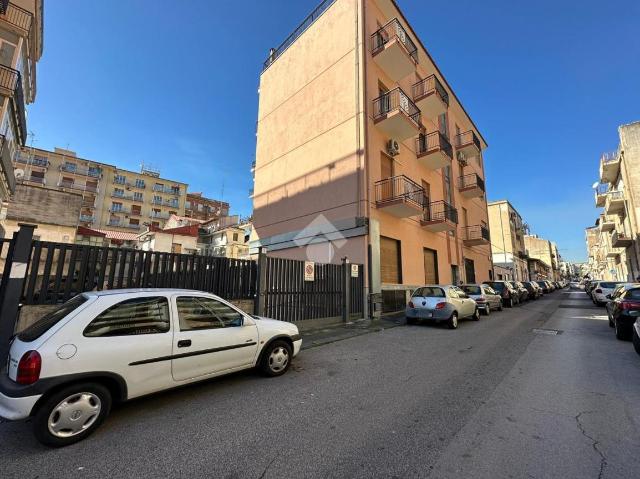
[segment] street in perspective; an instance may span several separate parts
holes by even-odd
[[[640,65],[627,62],[637,36],[640,5],[555,5],[553,19],[543,5],[517,6],[495,0],[465,6],[403,0],[274,0],[269,2],[143,1],[122,5],[66,0],[0,0],[0,432],[2,477],[428,478],[640,478],[640,92],[637,87]],[[615,22],[616,36],[600,27]]]

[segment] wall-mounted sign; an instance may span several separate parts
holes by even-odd
[[[315,263],[311,261],[305,261],[304,272],[304,281],[314,281],[315,277]]]
[[[359,266],[356,264],[352,264],[351,267],[351,277],[357,278],[359,275]]]

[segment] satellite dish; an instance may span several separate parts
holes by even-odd
[[[25,173],[23,169],[15,169],[14,172],[15,178],[18,179],[23,179],[25,175]]]
[[[595,189],[598,187],[599,183],[597,180],[594,184],[593,182],[592,188]]]

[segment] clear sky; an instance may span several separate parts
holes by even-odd
[[[253,183],[249,169],[255,155],[255,128],[260,67],[270,47],[279,45],[320,0],[129,0],[125,2],[74,0],[45,0],[44,55],[39,65],[37,102],[28,108],[28,129],[34,133],[33,145],[40,148],[68,147],[83,157],[137,170],[141,161],[160,168],[163,176],[187,182],[190,190],[231,202],[233,213],[249,214],[252,206],[247,192]],[[617,125],[640,119],[640,3],[636,0],[448,1],[398,0],[400,6],[489,144],[485,157],[489,200],[508,198],[537,234],[556,241],[565,259],[585,260],[584,227],[593,224],[597,216],[591,186],[597,178],[599,154],[617,148]]]

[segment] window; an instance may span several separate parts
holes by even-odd
[[[418,289],[413,293],[412,297],[438,297],[442,298],[446,296],[442,288],[436,287],[423,287]]]
[[[95,166],[91,166],[88,168],[88,172],[89,176],[97,177],[100,176],[101,172],[101,168]]]
[[[448,139],[449,137],[449,130],[448,125],[447,116],[446,112],[438,116],[438,126],[440,133]]]
[[[136,179],[135,182],[135,186],[138,188],[145,188],[145,183],[143,179]]]
[[[219,328],[241,326],[243,322],[242,314],[230,307],[214,299],[202,297],[179,297],[176,301],[178,312],[180,328],[181,331],[187,331],[203,329],[215,329]]]
[[[233,233],[233,241],[238,241],[238,233]]]
[[[74,163],[70,162],[65,162],[64,167],[65,170],[71,172],[75,172],[77,167],[78,166]]]
[[[152,226],[157,227],[161,226],[159,225],[161,224],[157,221],[152,221]]]
[[[114,183],[119,184],[125,184],[126,180],[126,177],[122,175],[117,174],[114,178]]]
[[[154,194],[153,203],[157,204],[161,204],[162,202],[162,200],[161,196],[155,195]]]
[[[186,201],[185,204],[185,209],[191,209],[191,203],[188,201]]]
[[[143,194],[140,192],[135,192],[134,195],[134,201],[142,202],[143,200]]]
[[[61,320],[70,314],[87,301],[87,298],[82,294],[76,296],[47,314],[18,334],[18,339],[24,342],[31,342],[38,338]]]
[[[459,270],[457,265],[451,265],[451,272],[452,284],[458,284],[459,280]]]
[[[139,219],[130,219],[129,222],[130,225],[133,226],[139,226]]]
[[[133,205],[131,208],[131,214],[136,215],[141,215],[141,206],[139,205]]]
[[[122,211],[123,204],[122,203],[112,202],[111,212],[118,212]]]
[[[120,188],[115,188],[114,191],[114,196],[124,196],[124,190]]]
[[[123,301],[110,307],[94,319],[84,330],[84,337],[104,337],[151,334],[164,333],[168,332],[170,328],[168,301],[165,297],[141,297]]]
[[[453,194],[452,195],[451,172],[451,165],[448,165],[443,168],[445,192],[445,200],[448,204],[453,206],[452,200]]]

